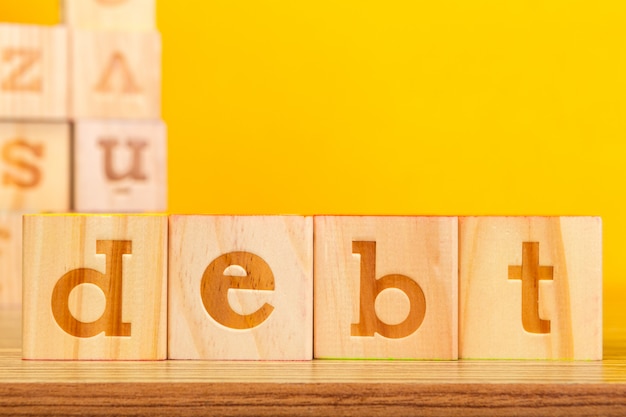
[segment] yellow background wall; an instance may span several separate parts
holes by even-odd
[[[159,0],[157,25],[163,36],[163,116],[169,127],[169,207],[172,212],[251,213],[294,213],[425,214],[600,215],[604,219],[605,326],[617,325],[626,315],[622,300],[626,291],[626,221],[624,205],[626,175],[626,1],[527,0],[389,1],[355,0],[181,0]],[[57,0],[0,0],[0,20],[50,24],[58,22]]]

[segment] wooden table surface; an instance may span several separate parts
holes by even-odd
[[[595,362],[541,361],[341,361],[319,360],[308,362],[221,362],[199,361],[109,362],[22,361],[21,356],[20,312],[13,310],[0,310],[0,415],[128,415],[311,415],[460,415],[464,416],[507,415],[626,415],[626,329],[605,329],[604,360]]]

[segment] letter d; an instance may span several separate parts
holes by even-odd
[[[104,331],[106,336],[131,336],[131,323],[122,323],[122,255],[132,253],[132,241],[100,240],[96,243],[96,253],[106,255],[106,272],[102,273],[93,269],[85,268],[74,269],[68,272],[61,277],[54,288],[51,301],[53,316],[60,327],[69,334],[78,337],[93,337]],[[77,320],[69,310],[68,301],[71,291],[77,286],[86,283],[97,285],[105,294],[106,306],[104,313],[97,321],[87,323]]]
[[[361,255],[360,266],[360,316],[359,323],[351,325],[351,336],[372,336],[376,333],[388,338],[401,338],[409,336],[417,330],[424,319],[426,306],[424,293],[418,284],[407,276],[395,274],[388,275],[376,280],[376,242],[353,241],[353,253]],[[410,310],[404,322],[392,325],[385,323],[378,318],[375,309],[375,300],[382,291],[389,288],[398,288],[406,294],[410,302]]]

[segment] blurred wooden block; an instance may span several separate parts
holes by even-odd
[[[165,211],[167,207],[167,159],[166,126],[161,121],[77,121],[74,127],[74,209],[80,212],[150,212]]]
[[[12,212],[0,211],[0,308],[7,307],[11,308],[21,306],[22,298],[22,213],[16,212]]]
[[[313,341],[312,290],[313,242],[311,217],[288,216],[170,216],[169,307],[169,359],[259,360],[311,360]]]
[[[316,358],[392,358],[415,359],[456,359],[458,354],[457,310],[458,306],[457,231],[457,217],[401,217],[317,216],[315,220],[314,338]]]
[[[53,211],[69,211],[70,197],[70,132],[68,123],[0,123],[0,210]]]
[[[103,360],[157,360],[166,358],[167,342],[167,260],[168,220],[166,215],[26,215],[24,219],[23,250],[23,330],[23,355],[24,359]]]
[[[0,117],[14,119],[64,119],[68,117],[67,100],[67,30],[61,27],[54,27],[12,24],[0,24]]]
[[[596,217],[467,217],[460,220],[460,358],[526,359],[602,359],[602,230],[601,219]]]
[[[62,9],[64,23],[70,27],[86,29],[109,30],[142,30],[147,31],[154,30],[156,25],[156,0],[63,0]]]
[[[161,85],[161,39],[158,32],[111,32],[79,30],[72,30],[70,34],[71,43],[70,56],[71,67],[70,90],[71,103],[70,108],[71,116],[76,119],[89,118],[104,119],[160,119]]]

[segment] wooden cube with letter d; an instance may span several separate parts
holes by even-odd
[[[313,329],[312,295],[313,253],[312,218],[299,216],[213,216],[193,215],[189,216],[170,216],[169,307],[169,359],[260,360],[312,360]]]
[[[164,215],[26,215],[23,224],[23,355],[24,359],[105,360],[157,360],[166,358],[167,268],[167,248],[168,218]]]
[[[456,217],[316,216],[314,223],[315,242],[314,319],[315,358],[430,359],[456,359],[458,355],[457,342],[457,288],[458,278],[457,261],[458,223]]]

